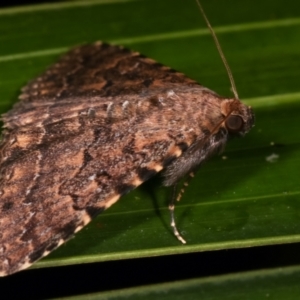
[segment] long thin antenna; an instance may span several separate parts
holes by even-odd
[[[232,91],[236,99],[239,99],[236,87],[232,73],[224,54],[220,45],[217,37],[206,15],[199,0],[196,0],[196,2],[203,17],[206,23],[208,28],[210,31],[217,48],[218,51],[225,67],[227,71],[230,82],[231,83]]]

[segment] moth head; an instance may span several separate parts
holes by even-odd
[[[224,117],[224,126],[229,133],[235,135],[243,135],[247,133],[254,125],[254,114],[251,107],[243,104],[240,100],[236,99],[225,99],[221,104],[221,110]]]

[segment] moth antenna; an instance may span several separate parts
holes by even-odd
[[[173,187],[172,193],[169,204],[169,208],[171,220],[171,224],[170,224],[173,229],[173,232],[176,237],[182,244],[186,244],[186,242],[179,232],[176,226],[175,218],[174,213],[175,206],[175,202],[177,191],[177,185],[176,183]]]
[[[225,67],[230,81],[233,94],[236,99],[239,99],[235,83],[231,70],[223,52],[217,37],[208,19],[200,2],[200,0],[196,0],[196,2],[201,13],[213,38],[215,44],[219,53],[223,63]]]

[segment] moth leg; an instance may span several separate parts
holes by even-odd
[[[186,244],[186,242],[180,234],[178,230],[177,229],[175,221],[174,211],[175,207],[175,202],[177,190],[177,185],[176,183],[173,187],[173,189],[169,205],[170,216],[171,218],[171,222],[170,224],[173,229],[173,232],[176,237],[181,243]]]
[[[187,175],[189,176],[183,184],[183,186],[178,193],[177,198],[176,196],[176,201],[180,201],[180,200],[182,196],[185,191],[185,189],[189,184],[192,178],[194,177],[194,173],[192,172],[191,172]]]

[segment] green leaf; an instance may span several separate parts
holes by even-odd
[[[230,141],[224,154],[213,159],[203,166],[186,191],[176,210],[177,225],[188,243],[183,246],[174,238],[169,225],[169,214],[166,203],[168,191],[160,186],[159,178],[152,180],[125,197],[80,232],[69,242],[38,263],[34,267],[45,267],[170,254],[296,242],[300,241],[300,191],[299,187],[300,151],[300,140],[298,120],[300,111],[299,79],[300,75],[300,21],[298,3],[292,0],[276,1],[265,0],[255,4],[251,1],[222,1],[211,0],[202,2],[208,16],[217,33],[234,75],[240,96],[248,104],[253,106],[257,119],[255,128],[244,138]],[[8,110],[17,100],[20,88],[54,62],[61,53],[78,44],[100,40],[122,44],[183,72],[224,96],[231,96],[228,78],[208,31],[205,26],[193,0],[96,1],[76,1],[26,7],[18,7],[0,10],[0,108],[2,113]]]

